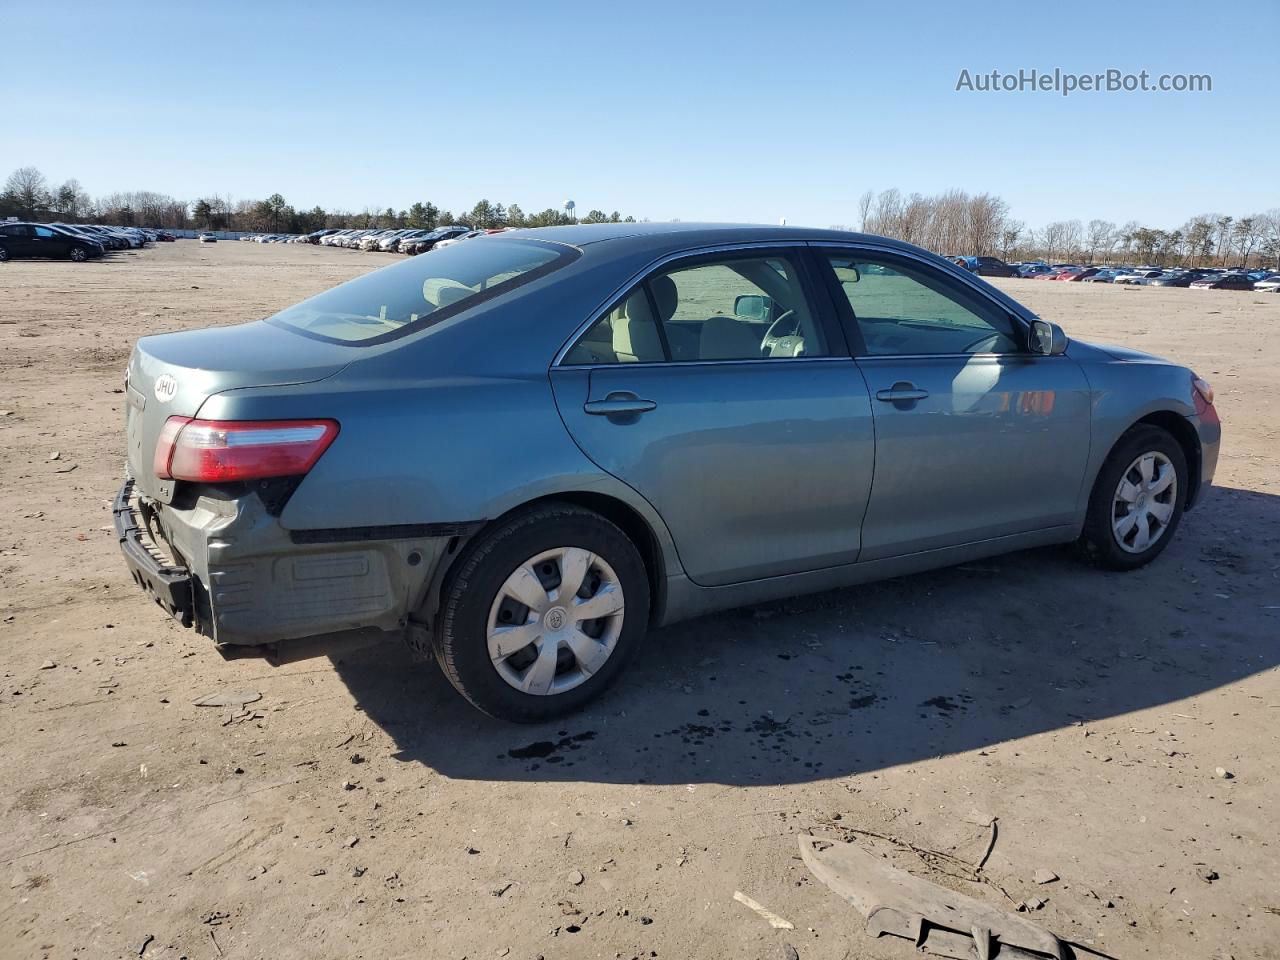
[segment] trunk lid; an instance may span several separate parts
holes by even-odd
[[[163,425],[170,416],[194,417],[210,395],[238,388],[293,385],[319,381],[335,374],[357,357],[358,348],[317,341],[260,321],[247,324],[146,337],[137,342],[127,368],[126,407],[127,463],[139,491],[166,503],[172,500],[175,482],[156,477],[153,468],[154,450]]]

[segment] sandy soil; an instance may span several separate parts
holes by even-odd
[[[1088,948],[1116,957],[1280,957],[1280,750],[1280,408],[1280,296],[1011,281],[1007,288],[1077,336],[1152,350],[1191,364],[1215,384],[1227,433],[1216,489],[1154,566],[1128,575],[1100,574],[1055,549],[703,619],[655,633],[621,689],[588,712],[544,729],[507,726],[477,715],[437,675],[394,646],[274,669],[258,661],[223,662],[205,640],[165,619],[129,582],[108,525],[123,462],[121,374],[133,340],[145,333],[251,320],[394,258],[321,248],[182,241],[89,264],[26,262],[0,266],[0,489],[7,507],[0,529],[0,801],[5,891],[0,916],[0,956],[7,958],[498,957],[779,958],[790,943],[804,960],[910,957],[906,941],[867,939],[850,908],[806,875],[794,836],[829,820],[977,861],[989,832],[965,819],[974,808],[1000,818],[986,886],[946,877],[917,859],[913,870],[1001,905],[1036,895],[1048,903],[1033,918]],[[191,702],[203,694],[248,689],[263,695],[240,719]],[[732,898],[739,889],[795,925],[778,931]],[[1061,878],[1040,886],[1031,879],[1043,867]]]

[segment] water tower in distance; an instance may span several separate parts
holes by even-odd
[[[574,216],[574,211],[577,204],[571,199],[565,201],[564,208],[567,216],[571,219],[576,219]]]

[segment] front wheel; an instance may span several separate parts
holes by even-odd
[[[1092,494],[1081,543],[1091,557],[1110,569],[1129,570],[1148,564],[1167,547],[1181,519],[1190,485],[1185,454],[1176,439],[1165,430],[1151,425],[1138,425],[1122,437],[1100,470]]]
[[[648,578],[640,552],[617,526],[598,514],[572,505],[551,503],[514,516],[473,543],[445,581],[438,624],[433,640],[435,656],[451,683],[471,703],[492,717],[519,722],[537,722],[575,710],[605,691],[634,657],[646,630],[650,604]]]
[[[75,262],[83,262],[87,260],[88,256],[84,248],[78,247],[72,247],[69,253],[70,259]]]
[[[9,253],[6,247],[0,246],[0,262],[5,262],[9,260]]]

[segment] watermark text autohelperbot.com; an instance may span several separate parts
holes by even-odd
[[[1212,76],[1207,74],[1154,74],[1146,70],[1128,72],[1114,68],[1095,73],[1072,73],[1056,68],[1051,71],[1024,68],[1014,72],[989,71],[976,73],[962,68],[955,86],[956,92],[1003,93],[1027,92],[1057,93],[1065,97],[1077,92],[1110,92],[1202,93],[1212,92]]]

